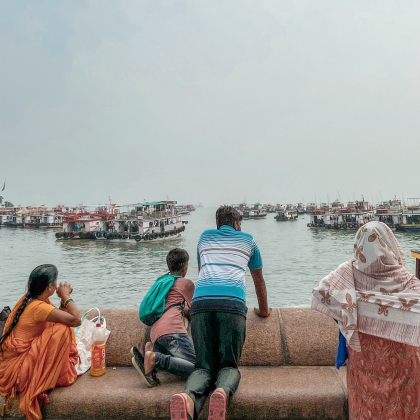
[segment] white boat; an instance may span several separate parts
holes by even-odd
[[[298,210],[296,209],[288,209],[290,210],[285,210],[279,211],[277,215],[273,218],[277,221],[292,221],[297,220],[298,216]]]
[[[397,231],[405,232],[420,233],[420,198],[407,198],[407,207],[402,214],[402,223],[395,226]]]
[[[317,229],[317,228],[332,229],[354,230],[368,222],[375,220],[375,214],[372,206],[362,197],[362,201],[348,202],[346,207],[342,206],[341,203],[329,208],[325,205],[318,209],[313,210],[310,215],[310,222],[306,225],[310,228]]]
[[[397,225],[403,224],[403,214],[406,209],[404,205],[402,205],[401,201],[396,199],[394,196],[394,199],[380,203],[376,206],[375,213],[375,220],[382,222],[388,225],[391,229],[395,229]]]
[[[253,204],[248,206],[246,203],[240,203],[242,204],[232,205],[242,216],[243,220],[246,219],[262,219],[266,217],[267,213],[265,209],[263,209],[261,204],[259,203]]]
[[[72,239],[82,239],[111,240],[121,242],[131,242],[133,243],[143,241],[147,242],[180,238],[182,233],[185,229],[186,221],[182,221],[182,217],[180,213],[175,207],[177,201],[161,201],[159,202],[150,202],[126,205],[118,207],[114,204],[83,214],[66,217],[63,223],[63,232],[57,232],[55,237],[59,240]]]

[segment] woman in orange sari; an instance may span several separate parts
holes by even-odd
[[[8,318],[3,331],[4,335],[0,339],[0,394],[7,399],[1,412],[2,416],[8,406],[8,400],[19,394],[20,402],[19,407],[28,420],[41,420],[40,401],[49,402],[46,391],[58,386],[67,386],[73,384],[77,377],[76,371],[74,366],[78,359],[74,332],[71,327],[79,326],[81,321],[78,309],[70,296],[72,289],[70,284],[62,283],[57,287],[57,268],[53,265],[42,265],[35,268],[30,275],[28,283],[28,291],[17,303]],[[60,310],[50,303],[49,297],[56,292],[61,299]]]

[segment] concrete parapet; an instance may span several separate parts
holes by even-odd
[[[330,318],[306,308],[273,309],[271,316],[265,319],[257,317],[252,310],[248,311],[246,340],[241,360],[241,383],[229,406],[228,419],[346,419],[347,413],[346,370],[342,367],[339,372],[333,367],[338,339],[338,328]],[[111,331],[107,346],[107,373],[101,377],[93,377],[88,373],[80,377],[72,387],[55,389],[50,395],[51,404],[44,408],[45,419],[169,419],[169,399],[172,394],[183,390],[185,383],[168,374],[158,373],[162,386],[148,389],[131,366],[130,348],[134,345],[143,350],[147,328],[138,320],[138,310],[118,310],[101,310],[107,321],[107,326]],[[17,411],[17,402],[7,416],[17,418],[22,417]],[[206,409],[200,417],[206,419]]]

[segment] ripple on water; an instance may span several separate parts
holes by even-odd
[[[151,285],[159,275],[167,271],[165,260],[168,251],[177,246],[186,249],[190,256],[188,277],[195,281],[197,277],[196,247],[200,235],[204,229],[214,228],[215,208],[201,208],[187,217],[189,223],[181,239],[154,243],[121,244],[110,241],[74,241],[56,242],[53,229],[22,229],[0,228],[0,286],[0,309],[6,305],[13,306],[25,291],[27,278],[34,267],[45,262],[55,264],[59,270],[59,281],[70,281],[74,288],[73,297],[80,308],[96,306],[112,308],[136,308]],[[341,263],[351,258],[354,232],[311,230],[306,227],[307,218],[291,222],[276,222],[270,213],[265,220],[244,220],[241,228],[254,236],[261,251],[264,266],[263,271],[267,287],[270,307],[309,306],[312,288],[326,275]],[[407,268],[414,272],[414,259],[410,257],[410,249],[420,248],[419,236],[396,232],[396,236],[407,256]],[[248,272],[246,276],[247,292],[247,303],[250,308],[257,304],[252,278]],[[59,299],[53,298],[56,305]]]

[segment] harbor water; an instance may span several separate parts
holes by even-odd
[[[160,274],[166,272],[165,256],[171,248],[180,247],[188,250],[190,261],[187,277],[196,282],[197,270],[196,246],[200,235],[205,229],[215,228],[215,208],[203,207],[184,217],[189,222],[181,239],[154,242],[120,243],[110,240],[77,240],[55,241],[55,229],[28,229],[0,227],[0,310],[7,305],[12,307],[25,292],[27,280],[32,269],[40,264],[49,263],[55,264],[59,271],[58,281],[69,281],[75,289],[72,296],[79,308],[101,307],[106,308],[137,308],[148,289]],[[301,214],[295,222],[276,222],[272,213],[262,220],[243,220],[242,230],[253,235],[261,251],[263,262],[263,273],[267,285],[269,305],[275,307],[309,306],[312,289],[321,279],[341,263],[352,258],[352,250],[355,231],[311,230],[306,227],[310,216]],[[420,248],[420,235],[397,233],[395,233],[406,255],[408,269],[414,273],[415,261],[410,256],[410,250]],[[252,276],[247,272],[247,305],[251,307],[257,305]],[[54,304],[59,304],[59,300],[55,294],[52,300]]]

